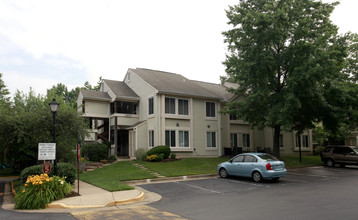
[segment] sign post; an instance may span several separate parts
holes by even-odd
[[[38,160],[55,160],[56,158],[56,143],[39,143],[38,146]]]
[[[80,144],[78,144],[77,147],[77,167],[78,181],[78,195],[79,193],[79,178],[80,164],[80,158],[81,160],[80,153]]]
[[[48,174],[50,173],[51,169],[51,164],[46,160],[55,160],[56,158],[56,144],[54,143],[39,143],[38,146],[38,160],[44,160],[43,166],[42,169],[43,173]]]

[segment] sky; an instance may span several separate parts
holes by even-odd
[[[38,94],[46,94],[46,90],[59,83],[66,85],[70,89],[83,85],[86,81],[95,86],[100,76],[105,79],[122,81],[129,68],[145,68],[181,74],[189,79],[215,83],[220,83],[220,76],[225,75],[225,67],[222,63],[225,59],[226,48],[222,32],[230,29],[225,11],[229,5],[236,5],[239,0],[132,0],[128,1],[108,0],[64,0],[60,1],[38,0],[0,0],[0,71],[3,75],[2,79],[12,95],[18,90],[28,93],[30,87]],[[341,34],[349,31],[358,33],[358,25],[357,0],[341,0],[331,17],[333,23],[337,25]],[[333,2],[330,0],[324,0],[324,2]]]

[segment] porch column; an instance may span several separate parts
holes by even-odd
[[[117,123],[117,116],[115,116],[114,119],[115,119],[114,128],[114,148],[115,146],[114,153],[117,158],[117,154],[118,140],[118,134],[117,130],[118,132]]]

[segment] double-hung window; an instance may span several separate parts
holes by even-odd
[[[216,113],[215,102],[206,102],[206,117],[214,117],[214,118],[216,117]]]
[[[179,147],[189,147],[189,131],[179,131]]]
[[[283,136],[284,135],[280,134],[279,139],[279,147],[282,148],[283,148]]]
[[[215,148],[216,146],[216,132],[207,132],[207,147],[211,147]]]
[[[243,147],[250,147],[250,135],[248,134],[242,134]]]
[[[231,133],[230,136],[230,146],[233,147],[238,147],[237,142],[237,134],[235,133]]]
[[[176,145],[176,137],[175,130],[166,130],[165,133],[165,142],[166,146],[173,147],[177,146]]]
[[[154,99],[153,98],[149,98],[148,101],[148,114],[150,115],[154,114]]]
[[[149,147],[154,147],[154,132],[155,131],[151,130],[149,132]]]
[[[178,114],[181,115],[189,115],[189,104],[188,100],[184,99],[178,99]]]
[[[165,113],[168,114],[175,114],[175,98],[170,98],[166,97],[165,100]]]

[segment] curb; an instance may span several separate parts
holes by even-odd
[[[121,181],[122,183],[135,185],[138,184],[142,184],[157,183],[169,181],[183,181],[191,179],[195,179],[208,178],[218,177],[218,174],[203,174],[201,175],[193,175],[187,176],[169,177],[162,178],[148,179],[137,180],[125,181]]]
[[[144,197],[145,197],[143,192],[141,192],[139,193],[141,194],[134,198],[121,200],[109,202],[109,203],[102,205],[97,205],[79,206],[72,206],[66,205],[62,203],[52,203],[47,206],[46,209],[50,208],[51,209],[72,209],[91,208],[98,208],[114,206],[129,204],[133,203],[138,202],[144,199]]]

